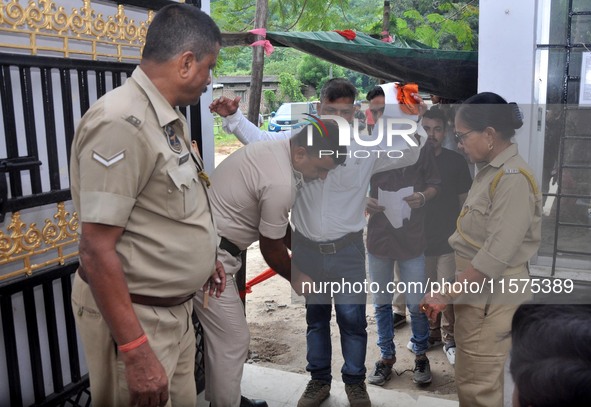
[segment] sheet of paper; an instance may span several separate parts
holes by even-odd
[[[395,229],[402,227],[404,219],[410,219],[411,209],[407,202],[402,199],[413,194],[413,187],[406,187],[396,191],[385,191],[379,188],[378,189],[378,204],[385,207],[384,213],[388,220]]]

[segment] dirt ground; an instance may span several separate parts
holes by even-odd
[[[288,282],[279,276],[275,276],[253,287],[252,292],[246,297],[246,312],[251,334],[250,354],[249,363],[291,372],[306,374],[306,333],[305,310],[302,300],[294,294]],[[410,393],[419,393],[457,400],[453,368],[449,363],[440,346],[430,349],[427,354],[430,360],[433,379],[432,383],[425,387],[419,387],[412,382],[412,370],[414,366],[414,355],[405,347],[410,338],[410,319],[406,324],[396,330],[395,342],[397,351],[397,360],[395,367],[398,374],[385,384],[384,388],[401,390]],[[376,324],[373,315],[373,308],[370,303],[367,308],[368,332],[368,346],[366,364],[369,373],[379,356],[377,345]],[[268,268],[260,252],[257,241],[247,251],[247,281],[254,277]],[[340,371],[343,361],[341,353],[338,329],[334,317],[330,324],[333,339],[332,372],[334,380],[341,380]],[[241,145],[237,144],[216,148],[216,164]]]

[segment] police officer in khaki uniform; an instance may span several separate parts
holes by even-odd
[[[93,406],[196,406],[196,393],[194,375],[195,338],[191,319],[193,294],[208,281],[219,280],[218,289],[223,289],[224,281],[215,273],[216,235],[210,210],[200,156],[191,152],[187,121],[177,107],[197,103],[210,81],[210,71],[215,65],[221,42],[220,31],[210,17],[193,6],[177,4],[162,8],[150,25],[140,65],[122,86],[106,94],[93,105],[81,120],[72,145],[71,160],[71,187],[74,204],[81,220],[80,267],[74,281],[72,304],[88,364]]]
[[[226,289],[220,297],[209,300],[207,294],[199,290],[196,296],[194,306],[204,331],[205,349],[205,397],[212,407],[266,407],[267,403],[262,400],[252,400],[242,396],[240,387],[244,363],[248,355],[250,336],[243,305],[233,276],[242,268],[241,253],[258,239],[263,257],[272,269],[290,282],[296,291],[301,291],[301,281],[313,281],[292,267],[289,253],[291,238],[289,223],[289,213],[295,201],[297,192],[308,182],[319,179],[325,179],[329,171],[345,161],[347,148],[338,144],[339,137],[338,126],[326,120],[323,132],[311,125],[305,127],[290,139],[250,144],[233,153],[217,166],[211,177],[212,185],[210,190],[211,204],[220,240],[217,257],[223,264],[228,283]],[[320,151],[334,151],[335,155],[320,155]],[[312,135],[312,144],[308,145],[308,129]]]
[[[503,403],[503,375],[504,365],[510,346],[510,338],[506,335],[510,330],[512,317],[518,304],[530,298],[531,294],[524,282],[529,278],[528,261],[537,252],[541,238],[541,195],[530,168],[518,152],[517,145],[511,142],[512,137],[523,122],[517,105],[508,103],[497,94],[486,92],[467,99],[460,107],[455,117],[456,137],[459,146],[479,168],[457,223],[457,230],[448,240],[456,254],[456,281],[484,284],[481,295],[478,290],[458,285],[438,293],[429,293],[423,298],[422,307],[432,321],[448,302],[453,301],[456,315],[455,332],[457,347],[455,373],[460,405],[468,407],[480,406],[501,407]],[[517,286],[516,293],[509,292],[509,282]]]

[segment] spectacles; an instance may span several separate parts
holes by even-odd
[[[476,130],[472,130],[462,133],[455,132],[454,135],[456,143],[463,144],[463,141],[468,134],[475,131]]]
[[[370,111],[374,117],[375,119],[375,117],[383,115],[384,111],[385,108],[383,107],[375,109],[370,109]]]

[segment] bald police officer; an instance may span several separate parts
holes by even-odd
[[[177,107],[197,103],[210,81],[210,71],[215,65],[221,42],[220,31],[211,18],[193,6],[177,4],[162,8],[150,25],[140,65],[122,86],[106,94],[93,105],[81,120],[73,142],[71,156],[71,187],[74,204],[81,220],[80,265],[74,282],[72,302],[88,365],[93,406],[196,406],[196,394],[194,378],[195,339],[191,319],[193,294],[215,273],[216,236],[204,182],[200,176],[203,166],[200,156],[191,152],[187,121]]]

